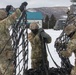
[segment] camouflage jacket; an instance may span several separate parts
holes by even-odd
[[[16,19],[20,16],[21,12],[18,8],[13,14],[8,16],[8,17],[3,20],[0,21],[0,49],[2,49],[6,42],[9,38],[10,37],[9,30],[8,29],[11,24],[15,22]],[[11,42],[10,41],[7,45],[7,48],[10,44],[11,46]]]
[[[43,46],[42,41],[39,36],[39,32],[37,35],[35,35],[31,32],[30,34],[29,32],[28,38],[31,43],[32,49],[31,55],[31,59],[38,59],[36,60],[41,59],[42,59],[42,48]],[[44,33],[43,37],[44,35],[47,40],[47,43],[50,43],[51,42],[51,38],[48,34]]]
[[[3,47],[4,47],[5,43],[6,45],[5,47],[3,51],[1,52],[3,53],[0,53],[0,71],[2,74],[3,75],[4,72],[6,71],[5,75],[13,75],[14,66],[12,61],[14,60],[12,60],[9,66],[7,72],[6,70],[9,63],[10,59],[12,59],[13,53],[12,47],[11,44],[12,44],[10,40],[7,44],[6,43],[7,42],[10,37],[9,30],[8,29],[11,24],[15,22],[16,19],[20,16],[21,12],[18,8],[14,13],[10,15],[6,18],[0,21],[0,52]]]
[[[76,59],[76,31],[75,33],[70,39],[68,43],[66,51],[61,51],[61,54],[66,57],[70,57],[72,54],[73,51],[75,55],[75,59]],[[75,64],[76,66],[76,63]],[[75,61],[75,62],[76,62],[76,61]]]

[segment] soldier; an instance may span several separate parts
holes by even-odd
[[[75,55],[75,66],[72,68],[71,75],[76,75],[76,26],[72,25],[69,25],[65,27],[64,31],[70,39],[68,43],[66,51],[62,51],[60,52],[62,56],[66,57],[70,57],[72,55],[72,51]]]
[[[36,22],[32,22],[34,23],[31,23],[29,29],[30,27],[31,32],[28,34],[28,38],[30,42],[32,47],[31,57],[32,63],[31,61],[32,69],[38,69],[39,67],[43,67],[43,62],[42,64],[43,60],[43,55],[42,57],[43,53],[42,51],[43,49],[46,50],[43,48],[44,42],[43,41],[44,39],[45,43],[50,43],[51,41],[51,37],[45,32],[44,31],[41,27],[39,30],[39,27],[37,23]],[[45,57],[45,63],[47,67],[48,65],[47,55],[45,52],[44,55],[45,53],[44,59]]]
[[[3,11],[5,10],[0,10],[0,72],[1,75],[13,75],[14,70],[14,66],[12,58],[14,57],[12,57],[14,53],[14,51],[12,49],[11,43],[12,45],[11,40],[9,41],[6,45],[7,40],[8,41],[10,37],[9,30],[8,29],[11,24],[15,22],[17,18],[20,18],[18,17],[22,14],[20,13],[23,12],[24,8],[25,6],[26,8],[27,2],[23,2],[19,8],[20,9],[16,9],[16,11],[12,14],[8,16],[7,17],[9,10],[10,12],[11,6],[8,6],[6,9],[7,12]],[[6,44],[5,48],[3,49],[4,45]],[[1,52],[2,49],[4,50],[2,51]]]

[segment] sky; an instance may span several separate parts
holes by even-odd
[[[47,7],[60,6],[70,6],[71,4],[70,0],[0,0],[0,8],[4,8],[8,5],[13,5],[14,7],[18,7],[22,4],[21,3],[26,1],[27,2],[28,2],[27,8],[34,8],[43,7]]]

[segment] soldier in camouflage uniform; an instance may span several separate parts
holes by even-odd
[[[13,57],[12,57],[14,53],[14,51],[12,50],[12,46],[11,45],[12,43],[11,43],[11,40],[8,39],[10,38],[9,30],[8,29],[10,25],[16,21],[17,18],[19,18],[20,15],[21,15],[21,13],[24,10],[24,6],[26,6],[28,4],[25,2],[21,4],[20,8],[19,9],[16,9],[16,11],[13,14],[10,15],[8,17],[6,11],[3,10],[0,10],[0,75],[15,75],[13,73],[14,72],[14,64],[13,64],[13,59],[12,59]],[[9,40],[9,42],[7,44],[6,43]],[[6,44],[5,48],[4,48],[4,45]],[[4,50],[1,52],[2,49]],[[9,11],[10,9],[8,10]],[[4,48],[4,49],[3,48]]]
[[[43,40],[41,40],[41,36],[42,37],[45,39],[45,43],[50,43],[51,42],[51,38],[48,34],[44,32],[44,30],[40,28],[39,30],[39,27],[36,22],[32,22],[34,23],[31,23],[29,29],[30,27],[31,32],[28,34],[28,38],[30,42],[32,47],[31,57],[32,63],[31,61],[32,69],[37,69],[42,66],[43,66],[42,59],[43,61],[42,55],[43,55],[42,51],[43,47],[42,49],[43,45]],[[45,63],[47,67],[48,65],[47,55],[45,52],[45,57],[44,55],[46,62]]]
[[[62,56],[69,57],[72,55],[72,51],[75,55],[75,66],[72,68],[71,75],[76,75],[76,26],[72,25],[70,25],[66,26],[66,28],[64,30],[64,31],[70,39],[68,43],[66,51],[62,51],[60,52]]]

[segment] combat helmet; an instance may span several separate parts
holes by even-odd
[[[74,25],[69,25],[65,27],[64,32],[68,35],[69,35],[75,31],[76,31],[76,26]]]
[[[38,29],[39,27],[37,23],[36,22],[32,22],[34,23],[31,23],[29,29],[30,27],[30,30]]]
[[[0,10],[0,20],[2,20],[7,17],[7,13],[3,10]]]

